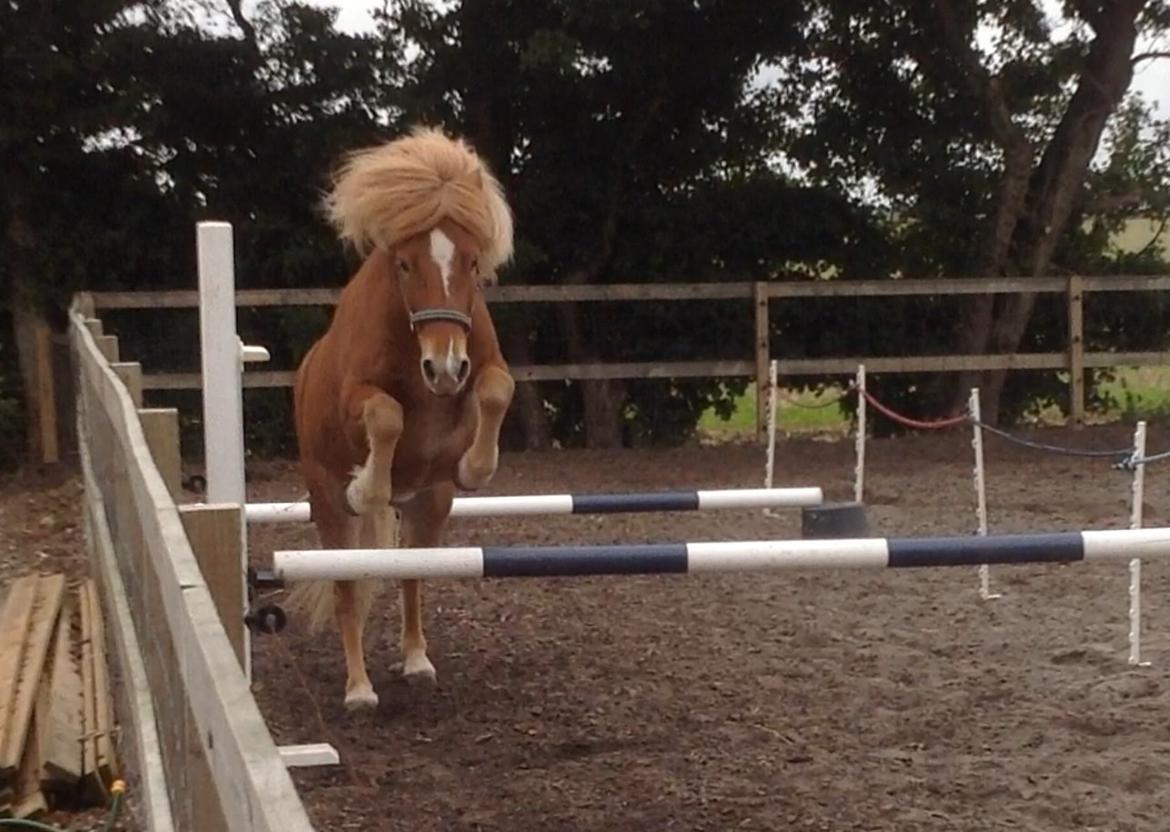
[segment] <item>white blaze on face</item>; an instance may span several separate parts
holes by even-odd
[[[441,229],[435,227],[430,234],[430,244],[431,256],[439,269],[442,280],[445,297],[450,297],[450,282],[455,252],[455,245]]]

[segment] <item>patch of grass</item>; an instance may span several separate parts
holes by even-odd
[[[1117,368],[1115,380],[1102,385],[1101,389],[1116,399],[1117,405],[1104,412],[1093,414],[1093,423],[1148,421],[1170,422],[1170,367],[1143,367],[1138,368]],[[839,405],[827,404],[840,396],[840,390],[835,388],[819,392],[785,390],[781,388],[776,430],[791,434],[827,434],[846,435],[851,427],[849,421]],[[732,416],[725,421],[712,411],[707,412],[700,418],[699,429],[701,434],[717,440],[739,439],[754,435],[756,398],[754,386],[750,386],[738,400]],[[1063,425],[1066,420],[1056,407],[1045,409],[1038,419],[1041,424]]]
[[[795,434],[816,434],[821,433],[844,434],[848,431],[849,421],[836,401],[840,394],[838,389],[829,389],[821,392],[803,391],[797,392],[781,388],[777,414],[777,431]],[[727,439],[753,435],[755,430],[756,392],[754,387],[749,387],[742,396],[737,399],[735,408],[730,418],[725,421],[712,411],[707,412],[700,418],[699,431],[703,434],[714,438]]]
[[[1170,419],[1170,367],[1142,367],[1138,368],[1119,368],[1113,381],[1103,384],[1102,391],[1111,395],[1117,401],[1117,409],[1108,415],[1128,421],[1142,420],[1151,421]]]

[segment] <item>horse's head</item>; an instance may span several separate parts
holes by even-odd
[[[445,220],[426,233],[415,236],[399,245],[394,253],[396,275],[420,351],[420,371],[427,388],[437,395],[453,395],[463,388],[470,374],[471,364],[468,352],[468,337],[472,324],[472,308],[481,278],[480,247],[475,238],[454,222]]]

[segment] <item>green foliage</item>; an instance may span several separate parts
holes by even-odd
[[[228,219],[235,227],[240,287],[341,286],[354,268],[317,208],[331,168],[346,150],[390,137],[415,120],[436,121],[471,138],[502,176],[516,213],[517,255],[504,283],[590,283],[897,278],[979,275],[1004,163],[957,44],[940,33],[936,4],[844,0],[767,4],[744,0],[683,1],[472,0],[450,3],[390,0],[377,12],[378,32],[355,36],[337,31],[335,11],[304,3],[269,0],[248,8],[246,27],[230,19],[228,4],[167,0],[44,3],[15,0],[0,5],[0,228],[0,303],[11,305],[17,274],[35,275],[36,302],[59,313],[75,290],[194,287],[194,222],[204,218]],[[507,353],[523,346],[532,362],[745,359],[755,336],[747,303],[713,301],[548,307],[498,306],[495,313]],[[1135,213],[1163,223],[1170,217],[1170,127],[1134,101],[1121,108],[1052,259],[1054,273],[1157,273],[1167,268],[1158,245],[1122,252],[1109,242]],[[1090,50],[1089,26],[1056,33],[1037,2],[952,3],[960,29],[977,20],[995,31],[995,46],[980,57],[998,77],[1011,117],[1041,150],[1067,106]],[[951,351],[966,301],[889,298],[786,301],[773,309],[773,342],[785,357],[928,354]],[[704,414],[737,413],[744,380],[627,381],[615,386],[628,444],[675,442],[692,435]],[[1161,301],[1122,294],[1087,305],[1088,349],[1150,349],[1165,346],[1168,321]],[[196,369],[198,328],[193,315],[162,312],[111,317],[126,351],[152,368]],[[273,368],[293,367],[326,324],[327,309],[241,310],[241,333],[273,351]],[[253,391],[246,395],[249,444],[258,454],[291,449],[287,393]],[[929,416],[946,409],[954,391],[922,375],[873,378],[874,391],[904,412]],[[587,406],[581,384],[541,383],[555,436],[564,444],[585,442]],[[1054,373],[1012,375],[1004,397],[1009,417],[1064,404],[1064,382]],[[1021,351],[1063,349],[1064,309],[1055,298],[1038,306]],[[8,426],[22,412],[6,326],[0,339],[0,437],[24,437]],[[1167,3],[1150,2],[1140,21],[1148,32],[1170,27]],[[14,216],[36,232],[32,243],[16,245]],[[1093,373],[1103,407],[1112,388],[1107,374]],[[184,398],[187,432],[198,428],[198,408]],[[844,382],[844,378],[804,378],[810,390]]]

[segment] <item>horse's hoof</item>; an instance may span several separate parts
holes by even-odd
[[[379,701],[378,695],[373,691],[372,687],[365,685],[347,693],[345,699],[345,706],[348,711],[353,712],[376,709]]]
[[[425,654],[417,656],[407,657],[403,666],[403,675],[408,684],[413,686],[430,688],[436,686],[437,682],[436,670]]]

